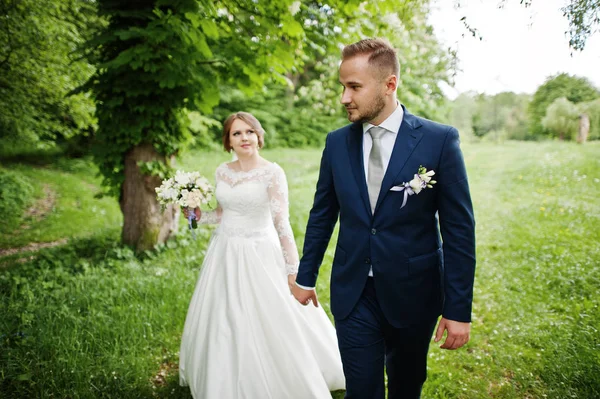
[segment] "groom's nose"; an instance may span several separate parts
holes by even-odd
[[[344,88],[341,98],[341,102],[343,105],[347,105],[351,103],[352,101],[350,91]]]

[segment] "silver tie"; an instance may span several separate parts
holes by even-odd
[[[377,126],[373,126],[368,131],[372,138],[373,144],[369,155],[368,166],[367,184],[369,196],[372,212],[374,213],[382,182],[385,173],[382,153],[381,152],[382,146],[381,139],[386,132],[386,130]]]

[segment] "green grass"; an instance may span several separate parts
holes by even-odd
[[[34,187],[33,197],[29,201],[29,206],[32,210],[30,215],[26,214],[19,224],[12,226],[4,226],[0,231],[0,249],[22,247],[31,243],[49,243],[63,239],[90,237],[110,231],[118,231],[122,222],[122,216],[117,203],[113,198],[95,199],[95,195],[101,192],[100,179],[96,176],[97,168],[88,159],[70,159],[59,158],[55,162],[40,157],[39,164],[5,163],[1,166],[25,177]]]
[[[482,144],[464,146],[477,222],[477,268],[472,339],[465,349],[445,352],[432,343],[424,398],[600,398],[600,315],[598,293],[600,286],[600,207],[600,163],[598,142],[583,146],[568,143],[508,143],[502,145]],[[27,230],[17,228],[10,234],[0,236],[2,247],[70,238],[69,244],[39,251],[35,260],[19,264],[15,256],[0,259],[0,397],[144,398],[153,397],[190,398],[187,388],[178,387],[176,368],[180,336],[187,307],[197,277],[211,228],[200,227],[198,240],[193,241],[185,231],[166,245],[138,256],[117,244],[122,219],[115,199],[96,200],[91,197],[99,188],[94,168],[86,162],[59,161],[35,167],[22,164],[2,165],[36,180],[37,191],[45,183],[58,194],[54,209]],[[290,187],[292,226],[301,249],[306,220],[312,201],[321,150],[266,150],[263,156],[280,164],[286,171]],[[190,153],[178,163],[185,170],[197,169],[212,178],[216,165],[230,159],[228,153]],[[329,310],[328,283],[334,243],[330,244],[317,286],[322,304]],[[102,212],[87,212],[94,207]]]

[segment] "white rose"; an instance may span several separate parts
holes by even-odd
[[[189,175],[185,172],[178,170],[175,175],[174,178],[175,181],[178,186],[183,187],[187,185],[190,182]]]
[[[208,180],[205,178],[202,177],[195,180],[195,186],[205,193],[209,192],[210,190],[210,186]]]
[[[419,176],[415,174],[413,179],[409,182],[409,185],[416,195],[417,194],[421,191],[423,187],[423,183]]]
[[[188,191],[185,198],[186,206],[193,208],[200,207],[200,206],[203,202],[204,197],[201,192],[197,189],[193,189],[192,191]]]
[[[164,191],[164,197],[167,199],[174,201],[178,198],[179,193],[177,189],[171,187]]]
[[[181,198],[177,201],[179,204],[180,205],[186,207],[188,206],[187,202],[187,198],[189,194],[189,191],[185,191],[185,189],[181,194]]]

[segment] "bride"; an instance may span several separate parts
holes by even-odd
[[[264,132],[259,121],[249,113],[237,112],[224,122],[223,143],[227,151],[233,150],[237,157],[237,161],[221,164],[216,170],[216,185],[217,209],[209,212],[194,211],[200,223],[219,223],[210,241],[196,287],[191,300],[185,323],[180,350],[180,385],[189,385],[193,398],[220,399],[234,399],[331,398],[330,390],[344,389],[345,383],[334,327],[321,307],[300,305],[290,293],[299,263],[298,254],[289,220],[287,180],[281,167],[262,158],[258,151],[264,143]]]

